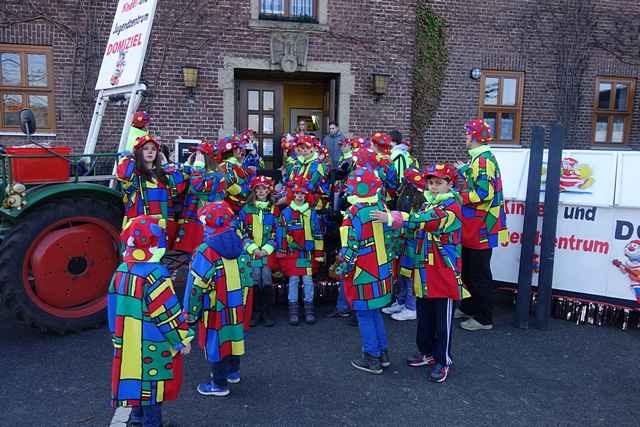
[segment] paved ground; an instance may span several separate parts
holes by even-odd
[[[242,384],[232,386],[232,394],[225,398],[205,398],[195,393],[195,386],[207,376],[208,368],[200,353],[195,351],[187,359],[185,383],[180,401],[168,403],[164,408],[165,419],[183,426],[201,426],[217,424],[310,425],[570,425],[637,426],[640,419],[640,330],[624,331],[553,321],[553,331],[520,330],[510,327],[512,308],[507,301],[501,304],[494,331],[471,333],[456,328],[454,338],[454,359],[458,367],[445,385],[426,382],[426,370],[406,367],[403,358],[413,350],[415,323],[387,321],[393,366],[382,376],[374,376],[354,370],[347,361],[359,351],[358,331],[343,320],[323,319],[314,326],[289,327],[284,320],[284,307],[279,311],[280,323],[274,328],[255,328],[248,339],[248,353],[242,362]],[[0,409],[0,426],[103,426],[109,424],[114,411],[109,407],[110,341],[106,328],[64,337],[48,336],[19,325],[5,312],[0,312],[0,366],[2,370]],[[328,312],[331,306],[321,306],[321,311]]]

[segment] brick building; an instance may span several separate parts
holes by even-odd
[[[457,0],[399,1],[265,0],[180,1],[159,3],[142,75],[149,89],[142,106],[152,115],[152,132],[169,145],[179,138],[213,138],[232,129],[250,127],[258,129],[264,155],[275,164],[279,163],[279,138],[304,118],[319,136],[326,132],[329,120],[337,120],[346,135],[362,135],[396,128],[408,134],[412,123],[413,76],[416,60],[416,8],[426,4],[434,15],[445,21],[448,59],[439,105],[423,139],[414,143],[414,150],[427,160],[460,158],[465,154],[461,126],[469,116],[482,115],[494,124],[501,144],[527,146],[532,125],[549,125],[560,114],[571,115],[567,100],[576,100],[574,128],[569,147],[640,149],[640,95],[634,90],[640,70],[631,45],[631,59],[625,46],[612,45],[608,29],[639,31],[635,25],[624,25],[625,11],[634,12],[635,0],[600,1],[586,18],[577,0],[567,0],[566,21],[555,22],[538,7],[547,2],[495,0],[480,3]],[[117,1],[48,1],[9,0],[0,5],[0,51],[2,66],[0,76],[0,143],[5,145],[24,141],[19,135],[16,111],[26,105],[37,112],[40,140],[82,149],[90,123],[95,99],[94,87]],[[113,150],[119,138],[126,106],[111,104],[103,122],[98,150]],[[199,70],[195,89],[185,88],[184,67]],[[579,38],[558,33],[573,28],[566,23],[577,23]],[[376,76],[386,84],[374,90]],[[580,38],[599,42],[584,44]],[[584,22],[596,24],[585,29]]]

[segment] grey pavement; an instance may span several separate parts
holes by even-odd
[[[453,340],[455,370],[445,384],[428,383],[426,369],[406,367],[404,358],[414,351],[415,322],[386,321],[393,366],[383,375],[375,376],[355,370],[348,363],[359,352],[358,330],[342,319],[321,319],[316,325],[292,327],[286,324],[284,307],[278,307],[279,323],[273,328],[258,327],[252,330],[247,342],[247,354],[242,360],[242,383],[232,386],[232,394],[226,398],[204,397],[196,393],[195,386],[208,378],[208,367],[201,353],[195,349],[187,358],[181,400],[164,404],[164,418],[181,426],[232,425],[498,425],[569,425],[638,426],[640,417],[640,331],[577,325],[554,319],[551,331],[519,330],[510,326],[513,310],[507,297],[499,304],[495,330],[469,333],[456,327]],[[107,426],[115,411],[109,406],[111,347],[108,331],[104,328],[67,336],[44,335],[15,322],[9,313],[0,313],[0,373],[1,377],[0,426]],[[331,311],[331,305],[322,305],[320,313]]]

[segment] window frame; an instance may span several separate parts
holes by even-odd
[[[291,0],[282,0],[284,13],[282,15],[278,14],[268,14],[262,13],[262,4],[263,0],[259,0],[258,3],[259,20],[292,22],[301,23],[308,23],[317,24],[319,23],[318,12],[318,0],[311,0],[312,4],[312,16],[291,16],[290,13]]]
[[[493,70],[481,70],[480,86],[479,112],[478,117],[484,118],[484,113],[489,112],[496,112],[496,122],[494,132],[494,136],[491,142],[492,144],[509,145],[520,145],[520,137],[522,116],[525,72]],[[516,94],[516,103],[512,106],[508,106],[501,104],[502,96],[503,82],[505,78],[512,79],[516,79],[517,83]],[[514,113],[513,140],[502,140],[498,139],[501,127],[501,117],[503,113],[510,113]],[[486,81],[487,78],[499,78],[497,105],[484,105]]]
[[[13,86],[3,85],[0,78],[0,132],[4,133],[21,132],[20,127],[5,126],[4,121],[4,94],[13,94],[25,97],[32,95],[44,95],[48,96],[48,104],[47,109],[48,123],[46,127],[39,127],[36,133],[56,133],[55,88],[55,76],[53,72],[53,58],[51,46],[24,45],[18,44],[0,44],[0,53],[16,53],[20,55],[21,61],[20,68],[21,84],[18,86]],[[34,87],[28,86],[28,62],[27,58],[29,54],[45,55],[45,59],[47,74],[47,87]],[[23,99],[23,105],[28,104],[28,98]]]
[[[628,145],[630,142],[633,111],[633,100],[635,96],[636,79],[632,77],[604,76],[597,76],[594,85],[594,96],[592,106],[592,129],[591,144],[597,146],[604,146],[619,147]],[[617,93],[615,89],[617,83],[626,83],[629,89],[627,96],[627,112],[617,112],[614,110],[617,99],[616,97]],[[600,83],[611,83],[611,88],[610,105],[608,109],[601,109],[599,106]],[[622,142],[612,142],[613,126],[612,121],[614,117],[624,117],[624,130]],[[607,134],[604,142],[600,142],[596,141],[596,134],[597,120],[598,116],[604,116],[607,115]]]

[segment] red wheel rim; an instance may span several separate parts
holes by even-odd
[[[93,217],[78,216],[66,218],[51,224],[41,231],[28,248],[23,261],[22,271],[23,287],[30,300],[43,311],[56,317],[67,318],[79,318],[89,316],[105,309],[107,292],[109,280],[119,261],[118,247],[119,243],[119,231],[109,222]]]

